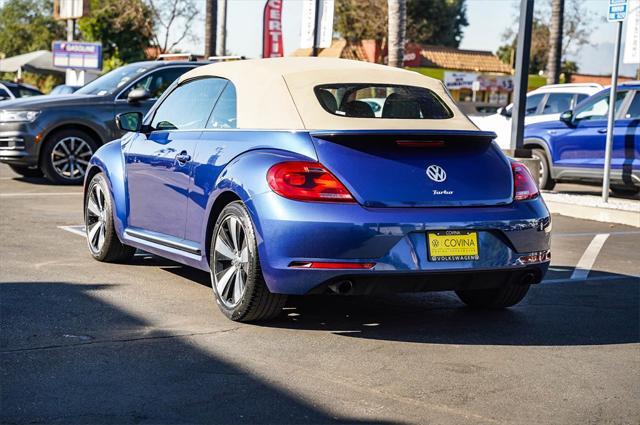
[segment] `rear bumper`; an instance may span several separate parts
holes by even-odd
[[[480,271],[496,271],[505,276],[526,268],[519,257],[531,253],[549,250],[551,225],[550,215],[541,199],[497,207],[449,208],[364,208],[358,205],[325,204],[291,201],[272,193],[264,193],[254,197],[247,205],[257,231],[259,252],[264,276],[271,292],[303,295],[345,276],[361,281],[385,279],[397,281],[396,276],[423,281],[428,274],[447,276]],[[472,229],[478,232],[480,259],[473,261],[439,262],[429,261],[427,251],[427,231]],[[306,261],[339,261],[376,263],[371,270],[327,270],[292,268],[291,263]],[[546,271],[546,265],[535,266],[541,279]]]
[[[405,292],[419,292],[442,291],[474,289],[493,289],[509,284],[537,284],[542,280],[549,266],[549,262],[542,263],[528,266],[489,270],[455,270],[432,272],[399,273],[393,272],[379,272],[368,275],[363,274],[345,275],[335,277],[311,289],[307,294],[372,295]]]

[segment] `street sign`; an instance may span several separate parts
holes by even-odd
[[[609,22],[619,22],[624,21],[627,14],[628,6],[628,0],[609,0],[608,11],[608,16],[607,18]]]
[[[54,18],[59,20],[74,19],[78,19],[89,14],[90,0],[54,0]]]
[[[58,41],[54,41],[52,46],[53,58],[53,66],[61,68],[66,68],[78,70],[102,70],[102,47],[101,43],[76,42]]]

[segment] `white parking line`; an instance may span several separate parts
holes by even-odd
[[[570,279],[574,280],[587,278],[594,264],[596,259],[604,244],[610,235],[609,233],[595,235],[594,237],[578,262],[572,274]]]
[[[42,196],[69,196],[82,195],[84,192],[24,192],[22,193],[0,193],[0,198],[11,197],[26,197],[37,196],[35,197]]]
[[[73,226],[58,226],[58,228],[69,232],[83,237],[86,237],[85,226],[83,225],[77,225]]]

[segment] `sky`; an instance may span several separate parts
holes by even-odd
[[[464,34],[460,47],[466,49],[496,51],[499,46],[504,43],[502,36],[506,28],[514,26],[517,16],[519,0],[467,0],[467,14],[469,26],[464,29]],[[265,0],[228,0],[227,13],[227,49],[230,54],[243,55],[250,57],[259,57],[261,53],[262,14]],[[578,62],[581,73],[611,74],[611,61],[602,58],[612,58],[615,39],[615,24],[604,22],[607,0],[577,0],[583,2],[586,10],[594,14],[594,27],[590,37],[592,45],[586,46],[576,55],[569,58]],[[283,0],[283,34],[285,54],[290,53],[299,47],[301,22],[302,0]],[[192,41],[181,43],[180,48],[185,51],[201,54],[203,47],[204,21],[202,17],[191,26],[198,42]],[[638,65],[621,65],[621,74],[633,76]],[[546,0],[536,0],[536,7],[540,7]],[[201,4],[204,11],[204,0],[197,0]]]

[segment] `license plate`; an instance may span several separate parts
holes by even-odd
[[[428,233],[428,255],[430,261],[470,261],[479,259],[479,252],[477,232],[473,231],[440,231]]]

